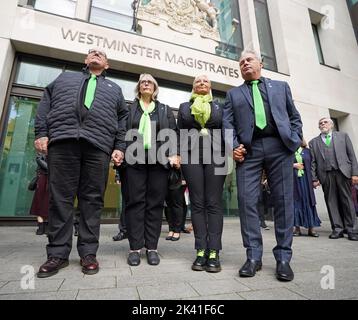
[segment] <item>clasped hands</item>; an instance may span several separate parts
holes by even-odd
[[[237,162],[241,163],[244,162],[246,154],[247,154],[247,150],[245,149],[244,145],[240,144],[240,146],[238,148],[234,149],[233,154],[233,159]]]

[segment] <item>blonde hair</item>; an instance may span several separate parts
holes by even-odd
[[[148,74],[141,74],[135,88],[135,97],[140,100],[141,99],[140,86],[140,85],[143,80],[147,80],[151,81],[154,85],[154,91],[151,98],[153,100],[151,101],[156,101],[159,93],[159,87],[157,82],[152,75]]]

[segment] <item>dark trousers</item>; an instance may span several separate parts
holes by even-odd
[[[222,250],[222,245],[223,218],[222,197],[223,187],[226,176],[219,175],[215,175],[214,170],[215,166],[212,164],[202,165],[204,164],[189,164],[185,165],[182,165],[182,170],[189,189],[191,208],[191,217],[195,239],[195,249],[207,249]]]
[[[276,260],[289,262],[292,257],[292,246],[294,218],[293,191],[293,155],[283,144],[279,138],[271,137],[254,140],[252,144],[252,150],[247,154],[244,162],[237,165],[237,174],[238,196],[239,210],[243,243],[246,250],[247,258],[259,261],[261,261],[263,253],[263,242],[260,227],[260,220],[257,206],[260,193],[260,184],[263,168],[266,171],[271,192],[271,199],[274,205],[274,214],[275,230],[277,245],[273,250],[274,255]]]
[[[69,139],[53,143],[49,147],[48,163],[49,167],[49,189],[50,193],[49,208],[49,243],[47,246],[47,255],[64,259],[68,259],[72,246],[74,200],[77,195],[78,199],[79,221],[79,235],[77,241],[77,249],[80,256],[83,257],[89,254],[96,255],[99,243],[100,225],[100,218],[104,200],[104,196],[108,175],[110,156],[84,140]]]
[[[127,231],[126,220],[125,216],[126,200],[127,193],[126,192],[127,183],[126,178],[125,169],[121,169],[123,170],[120,170],[121,191],[121,195],[122,201],[121,200],[122,207],[118,227],[120,232],[126,233]]]
[[[182,229],[183,219],[183,205],[185,201],[184,196],[184,190],[185,190],[183,186],[172,190],[169,189],[167,194],[166,201],[167,206],[165,209],[165,215],[168,222],[169,227],[169,231],[172,231],[176,233],[180,233]]]
[[[128,237],[131,250],[139,250],[144,247],[150,250],[156,250],[161,231],[162,219],[163,212],[168,183],[168,170],[158,163],[154,165],[135,165],[126,167],[126,173],[128,184],[126,189],[127,193],[126,218]]]
[[[332,228],[333,229],[338,232],[344,231],[342,229],[347,229],[348,233],[357,232],[357,221],[354,206],[352,199],[351,188],[351,180],[344,176],[339,170],[327,172],[325,181],[322,186],[327,207]]]

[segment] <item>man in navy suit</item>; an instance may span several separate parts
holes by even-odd
[[[243,241],[247,256],[247,260],[239,272],[240,277],[253,277],[257,271],[262,268],[263,242],[260,227],[260,222],[257,203],[259,196],[262,171],[266,170],[274,208],[275,229],[277,244],[273,251],[277,263],[276,268],[276,278],[281,281],[293,281],[294,274],[290,266],[292,255],[292,247],[294,217],[293,198],[293,166],[294,154],[301,144],[302,136],[302,125],[301,118],[293,102],[290,88],[286,82],[275,81],[262,77],[261,73],[263,65],[260,57],[255,51],[244,51],[240,59],[240,65],[241,73],[245,83],[239,87],[230,90],[227,94],[223,115],[223,127],[226,140],[231,146],[233,151],[233,157],[237,164],[236,171],[237,177],[239,209]]]

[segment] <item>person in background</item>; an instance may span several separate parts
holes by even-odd
[[[353,241],[358,241],[358,226],[351,191],[351,184],[358,185],[358,164],[352,143],[348,135],[342,132],[334,131],[334,122],[329,118],[321,118],[318,123],[320,134],[309,142],[312,160],[312,179],[314,188],[322,186],[332,228],[332,232],[329,238],[334,240],[339,239],[344,237],[344,229],[347,229],[348,240]]]
[[[165,211],[166,220],[167,220],[169,228],[169,233],[165,240],[172,241],[179,241],[183,222],[183,211],[184,197],[182,181],[182,175],[181,170],[171,169],[169,176],[168,190],[165,202],[166,202]]]
[[[128,238],[127,231],[125,213],[126,199],[125,201],[126,194],[125,187],[126,189],[125,176],[125,168],[123,164],[119,167],[113,167],[116,171],[115,178],[115,182],[116,184],[121,186],[121,212],[119,221],[118,225],[119,233],[112,237],[113,241],[120,241]]]
[[[36,187],[33,198],[30,210],[30,214],[37,216],[38,229],[36,231],[36,235],[40,235],[47,234],[47,223],[49,208],[49,200],[48,177],[48,170],[47,159],[46,155],[39,154],[36,156],[37,168],[36,172],[37,178]]]
[[[311,156],[306,141],[303,139],[301,146],[295,153],[295,162],[293,166],[294,170],[294,223],[295,227],[293,233],[294,236],[301,236],[301,227],[308,229],[308,236],[313,237],[319,237],[319,234],[313,229],[322,225],[316,210],[316,201],[312,183],[311,164]]]

